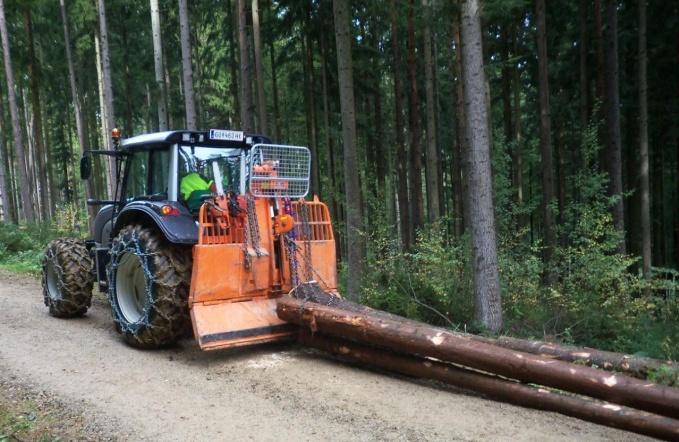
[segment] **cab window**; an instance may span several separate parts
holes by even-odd
[[[221,177],[222,187],[225,192],[231,191],[238,192],[240,170],[241,152],[239,149],[227,148],[218,148],[194,146],[180,146],[179,153],[179,171],[180,189],[182,179],[189,174],[193,173],[197,173],[207,182],[215,180],[214,167],[217,166]]]
[[[128,160],[128,170],[127,183],[125,191],[125,200],[138,199],[156,199],[163,200],[167,199],[167,192],[169,161],[169,149],[155,149],[135,152]]]

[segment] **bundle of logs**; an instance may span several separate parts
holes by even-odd
[[[414,377],[430,379],[477,392],[494,399],[527,407],[557,412],[585,420],[667,440],[679,440],[679,389],[660,385],[630,376],[644,377],[647,371],[657,369],[665,362],[582,348],[566,347],[508,338],[493,339],[453,332],[373,309],[326,293],[314,282],[301,285],[278,301],[277,312],[281,319],[300,326],[299,339],[302,344],[331,353],[344,360]],[[585,364],[598,366],[615,372],[590,367]]]

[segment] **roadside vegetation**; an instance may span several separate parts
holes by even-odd
[[[606,195],[607,175],[596,170],[596,159],[599,151],[596,132],[593,127],[582,141],[583,167],[572,179],[572,186],[580,198],[564,207],[558,244],[549,268],[542,259],[543,243],[530,239],[530,232],[521,221],[535,208],[516,204],[507,190],[510,172],[506,145],[495,145],[494,171],[498,229],[499,263],[503,297],[502,301],[505,324],[502,333],[520,337],[554,341],[658,358],[679,359],[679,272],[668,268],[653,268],[651,279],[643,279],[639,257],[618,253],[620,234],[614,226],[610,208],[616,199]],[[483,326],[474,320],[472,257],[468,233],[456,239],[451,233],[453,220],[445,219],[418,232],[416,245],[408,252],[401,251],[390,228],[377,220],[370,238],[371,250],[367,283],[363,295],[363,301],[371,306],[416,319],[469,332],[484,332]],[[556,278],[551,286],[544,285],[544,276],[551,272]],[[677,379],[677,373],[668,375]]]
[[[49,241],[55,238],[65,236],[86,236],[87,230],[87,221],[80,212],[73,206],[66,206],[59,209],[50,223],[13,224],[4,222],[0,224],[0,267],[16,272],[39,275],[40,271],[40,262],[46,246]]]

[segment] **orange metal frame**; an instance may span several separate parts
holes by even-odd
[[[259,225],[260,247],[256,251],[251,244],[244,248],[246,219],[245,215],[233,217],[229,214],[227,197],[217,197],[214,202],[206,202],[201,208],[199,214],[199,243],[192,248],[194,260],[190,290],[189,303],[194,332],[202,349],[211,349],[247,345],[284,339],[292,336],[293,328],[278,318],[275,312],[275,298],[293,289],[284,240],[274,234],[273,199],[255,199],[255,208]],[[293,211],[298,214],[296,222],[300,227],[299,214],[304,203],[308,216],[308,229],[297,228],[298,272],[300,277],[311,274],[325,290],[337,290],[336,261],[334,237],[327,206],[316,199],[311,202],[293,202]],[[311,250],[310,256],[303,255],[303,250]]]

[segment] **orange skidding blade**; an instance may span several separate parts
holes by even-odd
[[[279,319],[276,313],[276,298],[292,289],[292,280],[286,246],[282,238],[274,233],[275,219],[270,199],[257,199],[254,203],[257,226],[249,226],[255,217],[241,212],[232,216],[229,204],[234,204],[223,196],[202,205],[199,215],[199,240],[193,249],[193,265],[189,299],[189,305],[194,332],[201,349],[206,350],[250,345],[287,339],[295,335],[295,326]],[[298,277],[316,279],[325,290],[336,290],[335,242],[327,206],[315,200],[314,202],[296,202],[292,204],[294,213],[302,220],[296,239]],[[259,247],[254,248],[247,231],[254,228],[259,232]],[[249,204],[239,200],[238,204],[243,209]],[[285,215],[292,226],[294,220],[289,214]]]
[[[276,312],[276,300],[264,298],[240,302],[222,302],[214,304],[195,303],[190,311],[195,335],[202,350],[208,350],[249,345],[282,340],[292,337],[296,329],[294,325],[278,319]]]

